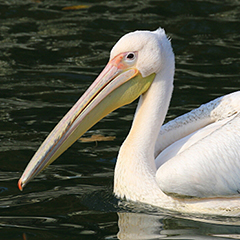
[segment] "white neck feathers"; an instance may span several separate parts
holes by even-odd
[[[173,88],[173,70],[169,71],[163,71],[158,73],[148,91],[141,96],[138,105],[130,132],[123,144],[120,150],[115,170],[114,183],[114,191],[117,196],[126,198],[132,200],[139,200],[143,197],[150,194],[145,192],[151,190],[153,194],[162,194],[155,181],[156,165],[155,166],[154,152],[155,144],[162,124],[166,115],[170,101]]]

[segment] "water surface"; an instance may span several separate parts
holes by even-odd
[[[17,181],[31,157],[54,126],[77,100],[95,78],[107,62],[110,49],[123,34],[138,29],[156,30],[161,25],[171,37],[176,59],[175,89],[166,121],[171,119],[215,98],[239,89],[240,55],[240,0],[186,1],[84,1],[52,1],[30,0],[28,1],[0,1],[0,189],[0,235],[2,239],[137,239],[157,239],[161,238],[172,239],[224,239],[239,238],[240,230],[238,218],[231,218],[180,216],[164,211],[158,211],[142,205],[122,203],[112,195],[113,172],[119,147],[129,131],[136,103],[124,107],[112,113],[86,133],[83,137],[90,137],[97,134],[114,137],[114,140],[85,143],[78,141],[52,165],[35,179],[21,193],[17,187]]]

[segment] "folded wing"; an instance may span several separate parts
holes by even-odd
[[[238,108],[232,115],[209,125],[202,129],[192,133],[184,138],[177,141],[164,150],[157,158],[158,165],[159,167],[156,174],[156,178],[161,190],[167,194],[173,195],[177,197],[195,197],[204,198],[240,195],[240,114]]]

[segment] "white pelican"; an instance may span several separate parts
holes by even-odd
[[[102,72],[89,88],[49,135],[35,154],[20,179],[18,185],[21,190],[28,182],[51,163],[70,146],[83,134],[97,122],[109,113],[118,108],[131,102],[140,96],[132,126],[129,134],[121,147],[116,164],[114,180],[114,192],[116,196],[129,200],[142,202],[163,208],[184,212],[235,216],[240,214],[240,92],[236,92],[214,100],[162,126],[168,109],[173,87],[174,70],[175,70],[174,56],[170,42],[162,28],[155,31],[136,31],[125,35],[118,41],[111,51],[109,62]]]

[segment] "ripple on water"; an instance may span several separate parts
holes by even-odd
[[[79,97],[102,69],[108,60],[111,47],[124,33],[138,29],[156,29],[160,26],[164,27],[171,38],[176,58],[175,88],[168,116],[167,121],[214,98],[239,89],[239,77],[240,61],[239,52],[240,44],[239,23],[240,9],[238,1],[98,1],[93,0],[82,3],[78,1],[18,1],[1,1],[0,6],[0,180],[0,235],[5,239],[93,239],[116,239],[119,230],[118,238],[132,239],[140,234],[143,239],[166,238],[176,239],[237,238],[239,234],[238,218],[209,218],[177,215],[163,210],[150,209],[135,203],[119,202],[112,194],[113,171],[118,150],[130,127],[136,103],[122,108],[111,114],[84,135],[90,137],[97,134],[116,137],[113,141],[82,143],[78,141],[53,165],[35,179],[21,193],[17,188],[17,181],[27,163],[49,132]],[[81,4],[87,6],[74,10],[64,8]]]

